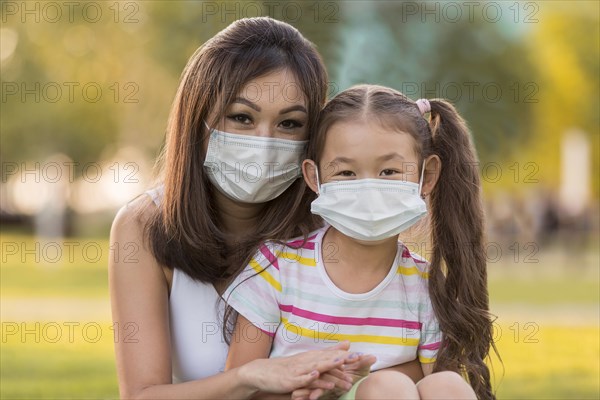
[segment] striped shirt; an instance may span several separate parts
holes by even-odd
[[[231,306],[258,328],[272,337],[273,341],[270,357],[288,356],[304,351],[325,348],[342,340],[350,340],[352,351],[376,355],[377,361],[372,367],[372,371],[412,361],[418,356],[420,363],[433,363],[442,337],[432,308],[427,287],[428,263],[410,252],[403,244],[399,243],[395,260],[386,277],[373,289],[366,293],[355,294],[344,292],[333,283],[327,274],[323,262],[333,255],[327,245],[322,249],[322,240],[328,226],[311,233],[306,243],[300,238],[283,245],[269,242],[263,245],[244,270],[226,291],[224,297]]]

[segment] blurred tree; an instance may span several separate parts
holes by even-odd
[[[600,166],[600,80],[599,4],[595,2],[580,3],[578,8],[563,2],[550,2],[541,7],[540,22],[528,40],[532,60],[537,67],[540,90],[540,101],[533,110],[532,116],[533,130],[524,155],[529,160],[540,166],[540,174],[543,180],[554,187],[560,183],[560,146],[562,137],[567,130],[578,128],[587,134],[591,142],[593,173],[596,178],[592,181],[594,197],[598,198],[600,191],[598,177]]]
[[[517,21],[511,13],[514,3],[500,3],[505,16],[495,23],[478,11],[471,18],[464,14],[457,21],[448,10],[441,12],[446,3],[339,1],[317,2],[215,2],[148,2],[102,3],[102,18],[92,23],[77,8],[72,20],[65,14],[57,23],[20,14],[10,15],[1,6],[2,18],[2,98],[0,159],[4,162],[42,159],[53,152],[63,152],[82,165],[104,156],[102,152],[132,144],[153,157],[163,140],[168,113],[184,65],[198,46],[239,17],[266,15],[291,23],[316,44],[329,70],[333,94],[359,82],[377,83],[397,88],[412,98],[446,97],[453,101],[472,127],[482,163],[497,162],[507,167],[516,161],[534,161],[545,167],[541,174],[557,177],[558,142],[563,131],[576,125],[589,133],[595,150],[593,160],[596,171],[599,165],[598,146],[598,3],[587,3],[581,8],[555,2],[529,3],[537,6],[536,23],[524,24],[524,9]],[[505,187],[514,184],[505,168]],[[439,7],[432,15],[426,7]]]
[[[354,2],[349,7],[353,7],[340,33],[343,43],[339,63],[332,66],[333,75],[339,80],[341,89],[360,82],[376,83],[396,88],[415,100],[420,97],[430,98],[443,97],[452,101],[471,125],[482,160],[497,161],[506,158],[515,144],[524,139],[531,131],[527,117],[531,104],[525,102],[523,93],[517,92],[529,83],[534,84],[535,72],[527,58],[527,48],[522,42],[523,34],[515,36],[506,34],[507,27],[500,23],[491,23],[475,13],[472,21],[465,15],[456,22],[440,16],[441,11],[438,3],[438,15],[425,12],[432,7],[424,3],[412,3],[412,8],[407,8],[407,3],[391,2],[370,3]],[[518,65],[514,59],[522,60]]]

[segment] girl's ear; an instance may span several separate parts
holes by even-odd
[[[422,187],[421,194],[424,197],[430,194],[434,188],[439,178],[441,171],[442,166],[440,158],[436,155],[432,155],[425,160],[425,168]]]
[[[308,187],[314,192],[318,194],[318,190],[317,177],[316,175],[317,171],[317,167],[314,161],[309,159],[305,159],[302,164],[302,171],[304,179]]]

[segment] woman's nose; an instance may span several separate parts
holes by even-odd
[[[258,124],[255,133],[255,135],[259,137],[274,137],[274,133],[273,129],[270,125],[265,123]]]

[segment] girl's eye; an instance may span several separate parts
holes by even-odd
[[[397,171],[399,170],[391,169],[385,169],[379,174],[383,176],[388,176],[393,175],[401,172]]]
[[[342,176],[347,177],[354,176],[354,173],[352,171],[346,170],[344,171],[342,171],[336,174],[338,176]]]
[[[285,120],[280,123],[281,126],[286,129],[290,129],[299,128],[303,126],[304,125],[300,122],[295,120],[290,120]]]
[[[245,124],[250,124],[252,121],[251,117],[245,114],[236,114],[226,117],[229,119],[238,123]]]

